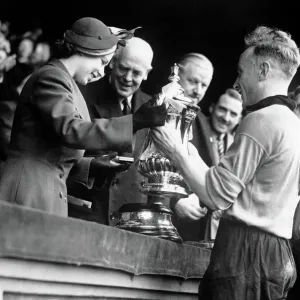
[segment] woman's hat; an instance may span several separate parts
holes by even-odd
[[[71,29],[67,30],[64,37],[65,41],[75,46],[77,50],[86,54],[98,56],[103,55],[109,54],[115,51],[118,39],[104,23],[99,20],[95,18],[89,17],[85,17],[78,20],[72,25]]]

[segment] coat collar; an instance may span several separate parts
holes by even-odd
[[[294,111],[296,107],[296,103],[288,97],[283,95],[275,95],[277,96],[273,96],[265,98],[262,100],[251,106],[248,106],[246,109],[247,114],[258,110],[269,106],[277,104],[278,105],[282,105],[287,106],[290,110]]]
[[[47,63],[47,65],[51,65],[57,67],[61,69],[69,75],[72,80],[74,79],[72,77],[65,65],[58,59],[54,59],[56,58],[52,59]]]

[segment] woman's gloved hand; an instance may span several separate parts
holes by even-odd
[[[112,152],[98,157],[96,157],[91,161],[89,175],[93,177],[96,177],[105,175],[109,176],[113,173],[123,172],[127,170],[130,167],[131,163],[127,162],[123,163],[119,163],[113,160],[117,157],[118,153],[116,152]]]
[[[142,105],[134,114],[133,112],[133,131],[134,133],[139,130],[145,128],[155,127],[164,125],[167,115],[167,109],[165,103],[159,106],[153,106],[153,101],[152,99]]]
[[[165,99],[170,99],[184,93],[183,88],[176,82],[172,82],[162,87],[161,93],[153,99],[151,99],[147,102],[142,105],[133,115],[133,131],[134,133],[139,130],[144,128],[148,128],[162,126],[164,126],[167,115],[167,107]]]

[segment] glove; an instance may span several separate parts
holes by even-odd
[[[141,129],[151,127],[164,126],[167,115],[167,109],[165,103],[159,106],[154,106],[152,105],[153,101],[152,99],[142,105],[134,114],[133,112],[133,133]]]
[[[89,175],[93,177],[101,177],[106,176],[104,177],[110,176],[115,173],[127,171],[126,170],[130,167],[131,163],[125,162],[127,163],[118,163],[113,160],[119,154],[116,152],[112,152],[108,154],[98,157],[96,157],[91,161]]]

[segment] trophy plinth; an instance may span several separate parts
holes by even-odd
[[[121,207],[119,213],[120,213],[119,222],[117,227],[123,229],[138,233],[170,240],[175,242],[182,243],[182,240],[179,235],[175,227],[173,226],[171,218],[173,213],[170,209],[160,203],[133,203],[129,204],[126,204]]]
[[[126,204],[121,207],[120,212],[120,220],[117,227],[149,235],[171,240],[182,244],[182,240],[172,222],[171,218],[173,213],[164,203],[169,202],[173,199],[178,199],[188,197],[190,192],[182,176],[171,161],[168,159],[164,153],[157,149],[149,134],[144,144],[144,148],[141,155],[135,164],[138,172],[148,179],[141,184],[141,192],[148,195],[148,203],[144,204],[139,203],[135,204]],[[183,146],[187,148],[189,140],[191,139],[191,124],[197,114],[199,107],[190,99],[184,96],[183,92],[172,99],[164,99],[167,105],[167,117],[166,122],[168,126],[174,129],[174,133],[179,136]],[[178,71],[178,66],[175,64],[169,77],[170,82],[176,82],[179,80]]]

